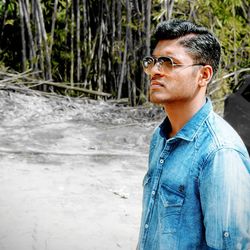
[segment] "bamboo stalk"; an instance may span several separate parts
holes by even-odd
[[[0,21],[1,21],[0,24],[0,46],[1,44],[3,33],[4,28],[6,17],[7,19],[8,6],[10,1],[8,0],[6,0],[5,4],[4,5],[3,17]]]
[[[80,11],[79,0],[76,0],[76,7],[77,11],[76,20],[76,38],[77,54],[77,75],[76,73],[77,77],[76,78],[77,82],[80,82],[81,72],[81,57],[80,40],[80,27],[81,29],[80,22]]]
[[[65,47],[67,48],[66,50],[68,53],[68,41],[69,25],[69,5],[68,0],[65,0],[66,4],[66,10],[65,25]],[[69,77],[68,79],[67,69],[68,67],[68,63],[66,60],[64,68],[64,81],[68,81]]]
[[[102,64],[103,50],[103,46],[102,42],[103,38],[103,31],[104,27],[103,18],[103,1],[101,5],[100,20],[100,28],[99,37],[98,54],[98,66],[97,79],[98,91],[102,91],[103,90],[102,77]]]
[[[87,33],[88,29],[87,20],[87,15],[86,4],[86,0],[82,0],[83,10],[83,49],[84,55],[87,51]]]
[[[22,51],[22,71],[25,71],[26,69],[26,59],[27,61],[26,52],[26,43],[25,34],[24,21],[24,17],[22,5],[21,0],[19,0],[19,6],[20,22],[21,35]]]
[[[74,3],[72,0],[71,7],[71,29],[70,50],[71,50],[70,57],[71,62],[70,73],[70,79],[71,85],[73,88],[74,82],[74,18],[75,20],[74,15],[74,4],[72,3]]]
[[[36,30],[37,38],[37,46],[39,53],[37,55],[41,72],[41,77],[44,79],[46,79],[45,74],[44,55],[42,41],[41,27],[39,23],[38,11],[34,10]],[[45,85],[43,90],[46,91],[46,87]]]
[[[90,61],[88,65],[87,66],[86,71],[85,69],[86,73],[85,76],[84,85],[86,88],[88,76],[90,72],[91,68],[91,65],[94,58],[96,46],[97,46],[97,42],[99,30],[97,30],[95,38],[93,40],[93,44],[92,48],[89,49],[89,61]]]
[[[23,0],[20,1],[23,10],[25,25],[26,23],[27,32],[29,40],[29,56],[30,64],[32,68],[36,68],[34,66],[34,59],[35,55],[34,42],[33,35],[31,29],[29,13],[29,10],[27,4],[25,4]]]
[[[125,42],[125,50],[123,56],[123,60],[121,69],[120,78],[119,84],[118,87],[118,91],[117,98],[120,99],[121,97],[122,91],[122,87],[125,73],[126,69],[126,65],[127,51],[127,42]]]
[[[50,57],[51,57],[53,44],[54,42],[54,34],[55,28],[56,18],[57,12],[58,0],[54,0],[54,9],[52,17],[51,33],[50,46],[50,50],[49,48],[50,53]]]
[[[147,0],[145,7],[146,7],[145,16],[146,14],[145,20],[146,38],[146,42],[145,55],[149,55],[150,53],[150,45],[151,43],[150,39],[151,33],[150,35],[151,25],[151,0]],[[148,79],[147,79],[144,74],[145,85],[144,83],[144,88],[143,92],[145,93],[145,96],[148,96]]]
[[[174,3],[174,0],[167,0],[167,13],[166,20],[170,20],[172,15]]]
[[[46,65],[46,78],[47,80],[51,80],[52,78],[51,67],[51,63],[49,49],[47,41],[47,32],[46,34],[44,19],[41,5],[40,0],[36,0],[36,10],[38,14],[39,22],[41,29],[41,31],[43,39],[45,49],[44,49]]]

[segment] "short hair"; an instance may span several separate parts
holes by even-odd
[[[191,22],[182,20],[172,19],[174,20],[165,21],[158,24],[156,28],[155,32],[152,37],[151,44],[152,50],[160,40],[180,39],[180,44],[187,49],[187,52],[193,57],[194,63],[207,64],[212,66],[214,74],[217,72],[219,66],[221,53],[221,47],[219,42],[215,35],[207,29],[205,27],[199,26]]]

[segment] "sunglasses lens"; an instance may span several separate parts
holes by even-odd
[[[167,57],[160,57],[156,59],[153,59],[155,58],[148,56],[150,57],[145,57],[142,62],[144,70],[144,71],[146,74],[150,74],[152,69],[153,68],[156,63],[159,71],[160,70],[167,72],[171,71],[173,66],[173,62],[171,58]]]
[[[154,64],[154,59],[151,57],[145,57],[142,62],[144,70],[146,74],[150,74],[150,72]]]
[[[165,67],[169,69],[171,69],[173,65],[173,62],[171,58],[167,57],[162,57],[158,58],[158,60],[159,64],[164,66]]]
[[[143,67],[145,68],[152,67],[153,63],[154,63],[154,59],[151,57],[145,57],[143,60]]]

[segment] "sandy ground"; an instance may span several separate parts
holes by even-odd
[[[1,100],[0,109],[0,224],[0,250],[92,250],[135,249],[138,237],[141,211],[142,182],[147,166],[147,157],[148,145],[152,131],[157,123],[144,121],[139,122],[141,116],[127,110],[130,116],[125,116],[119,107],[111,109],[104,105],[91,105],[78,102],[56,100],[52,101],[41,97],[12,94],[8,96],[3,91],[0,95]],[[133,121],[133,115],[139,119]]]

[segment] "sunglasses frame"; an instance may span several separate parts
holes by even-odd
[[[174,63],[173,59],[171,57],[165,56],[156,57],[152,56],[147,56],[143,58],[142,63],[144,71],[146,74],[150,75],[153,67],[156,65],[158,66],[158,70],[161,70],[161,64],[162,66],[164,62],[168,62],[170,63],[169,66],[171,66],[171,69],[169,68],[170,73],[174,67],[179,66],[179,67],[184,66],[188,67],[195,66],[203,66],[206,64],[188,64],[190,65],[182,64],[178,64]],[[151,59],[151,61],[148,66],[146,66],[144,65],[149,61],[150,61]],[[151,65],[153,66],[149,67]],[[152,64],[153,62],[153,65]]]

